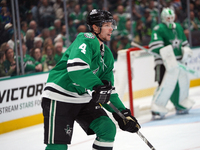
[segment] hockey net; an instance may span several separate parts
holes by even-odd
[[[128,48],[130,49],[122,50],[118,51],[118,57],[116,62],[115,63],[115,68],[114,72],[115,78],[115,84],[116,90],[119,95],[120,99],[123,101],[129,101],[129,107],[133,115],[134,109],[134,105],[133,100],[139,98],[147,96],[153,95],[154,92],[157,85],[156,84],[154,80],[155,77],[154,72],[154,60],[153,56],[143,50],[142,50],[138,48]],[[149,48],[146,45],[145,48]]]

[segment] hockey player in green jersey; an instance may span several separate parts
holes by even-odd
[[[130,110],[125,107],[113,89],[114,81],[113,71],[114,59],[110,50],[103,42],[110,41],[111,35],[114,28],[116,28],[115,22],[110,12],[101,10],[94,9],[87,15],[87,23],[91,32],[85,33],[80,33],[75,40],[69,47],[55,67],[50,71],[46,85],[42,95],[42,104],[44,119],[44,143],[47,144],[46,150],[66,150],[71,141],[73,130],[74,121],[76,121],[88,135],[96,134],[96,138],[93,144],[93,150],[112,150],[116,132],[116,126],[108,116],[105,111],[101,106],[101,105],[106,109],[111,112],[122,130],[130,132],[136,132],[139,130],[140,126],[135,117],[132,116]],[[124,120],[119,117],[107,103],[109,101],[125,115],[129,119],[129,123],[124,123]],[[90,96],[89,91],[93,91]]]
[[[186,114],[193,105],[193,101],[188,98],[189,87],[190,81],[187,72],[186,72],[178,67],[177,61],[186,64],[192,56],[192,51],[189,47],[189,44],[185,35],[183,29],[180,24],[174,22],[175,16],[174,11],[168,8],[164,8],[161,13],[162,23],[161,23],[154,27],[153,31],[151,35],[151,40],[149,44],[149,48],[151,52],[159,54],[161,56],[155,57],[155,79],[159,85],[154,94],[151,107],[153,118],[162,118],[168,113],[168,109],[166,107],[169,98],[175,107],[177,114]]]

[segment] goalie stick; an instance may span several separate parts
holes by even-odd
[[[107,103],[120,117],[126,121],[127,121],[127,118],[113,105],[110,101]],[[139,130],[136,132],[143,141],[149,146],[151,150],[156,150],[152,145],[142,134]]]
[[[185,65],[180,63],[181,62],[177,62],[179,67],[180,69],[181,67],[184,71],[188,72],[193,75],[197,77],[200,77],[200,72],[196,71],[192,69],[191,69]],[[138,44],[134,42],[131,42],[131,45],[139,48],[146,51],[146,52],[150,54],[161,58],[161,56],[159,54],[150,52],[149,50]]]

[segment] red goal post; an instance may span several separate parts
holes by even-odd
[[[134,109],[133,98],[133,94],[132,90],[133,92],[132,82],[132,78],[131,63],[131,52],[140,51],[142,50],[139,48],[133,47],[135,48],[129,48],[126,52],[127,62],[127,66],[128,82],[128,87],[129,99],[130,109],[133,116],[134,116]],[[148,46],[144,46],[144,47],[148,49]]]

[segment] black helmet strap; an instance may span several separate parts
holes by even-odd
[[[99,33],[95,33],[93,29],[93,31],[97,38],[102,42],[105,42],[98,36],[101,32],[101,27],[98,28],[100,28],[100,32]]]

